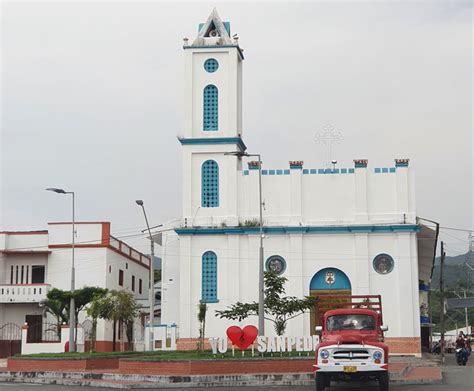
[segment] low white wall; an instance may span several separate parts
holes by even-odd
[[[60,342],[51,342],[29,343],[27,342],[27,338],[28,330],[27,326],[23,326],[22,331],[22,354],[52,353],[59,353],[64,352],[64,348],[65,344],[68,339],[69,335],[69,327],[61,327],[61,338]]]
[[[27,336],[28,330],[27,326],[23,326],[22,331],[22,354],[52,353],[61,353],[65,351],[65,345],[68,340],[69,342],[69,327],[61,327],[61,337],[59,342],[51,342],[29,343],[27,341]],[[77,351],[82,352],[84,351],[84,340],[83,335],[82,328],[77,328]]]
[[[155,325],[154,328],[153,339],[154,337],[154,350],[176,350],[176,346],[177,328],[175,325],[171,326],[165,325]],[[149,327],[145,327],[145,347],[149,346],[148,345],[149,337]],[[161,341],[161,347],[157,347],[158,344],[159,346]]]

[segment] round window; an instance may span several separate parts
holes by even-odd
[[[266,262],[266,270],[275,273],[279,275],[283,274],[286,269],[286,263],[284,259],[280,256],[275,255],[270,257],[269,257]]]
[[[379,254],[374,258],[373,263],[373,267],[376,272],[380,274],[387,274],[391,272],[393,270],[394,266],[394,261],[392,257],[390,255],[386,254]]]
[[[216,59],[210,58],[211,59],[207,59],[204,63],[204,68],[207,72],[212,73],[218,70],[219,65]]]

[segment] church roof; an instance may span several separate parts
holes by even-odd
[[[193,42],[191,46],[223,46],[227,45],[238,46],[232,39],[230,36],[230,22],[223,22],[218,14],[217,10],[218,9],[214,8],[205,23],[200,24],[198,34],[196,38]]]

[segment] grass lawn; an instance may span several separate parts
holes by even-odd
[[[59,359],[76,360],[92,358],[97,358],[118,357],[132,360],[145,361],[180,360],[201,360],[224,359],[275,359],[302,358],[306,359],[315,357],[313,353],[301,353],[301,357],[297,352],[273,353],[275,354],[267,353],[262,357],[257,351],[253,358],[250,350],[246,350],[243,357],[240,351],[236,349],[234,358],[231,349],[224,354],[213,355],[211,351],[206,351],[202,352],[196,351],[165,351],[143,352],[107,352],[85,353],[47,353],[24,355],[18,355],[13,358],[18,359]]]

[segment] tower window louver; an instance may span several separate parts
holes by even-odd
[[[202,164],[201,173],[202,188],[201,201],[201,207],[219,207],[219,168],[217,163],[213,160],[207,160]]]
[[[203,95],[203,131],[218,131],[218,90],[216,86],[212,85],[209,85],[204,88]]]

